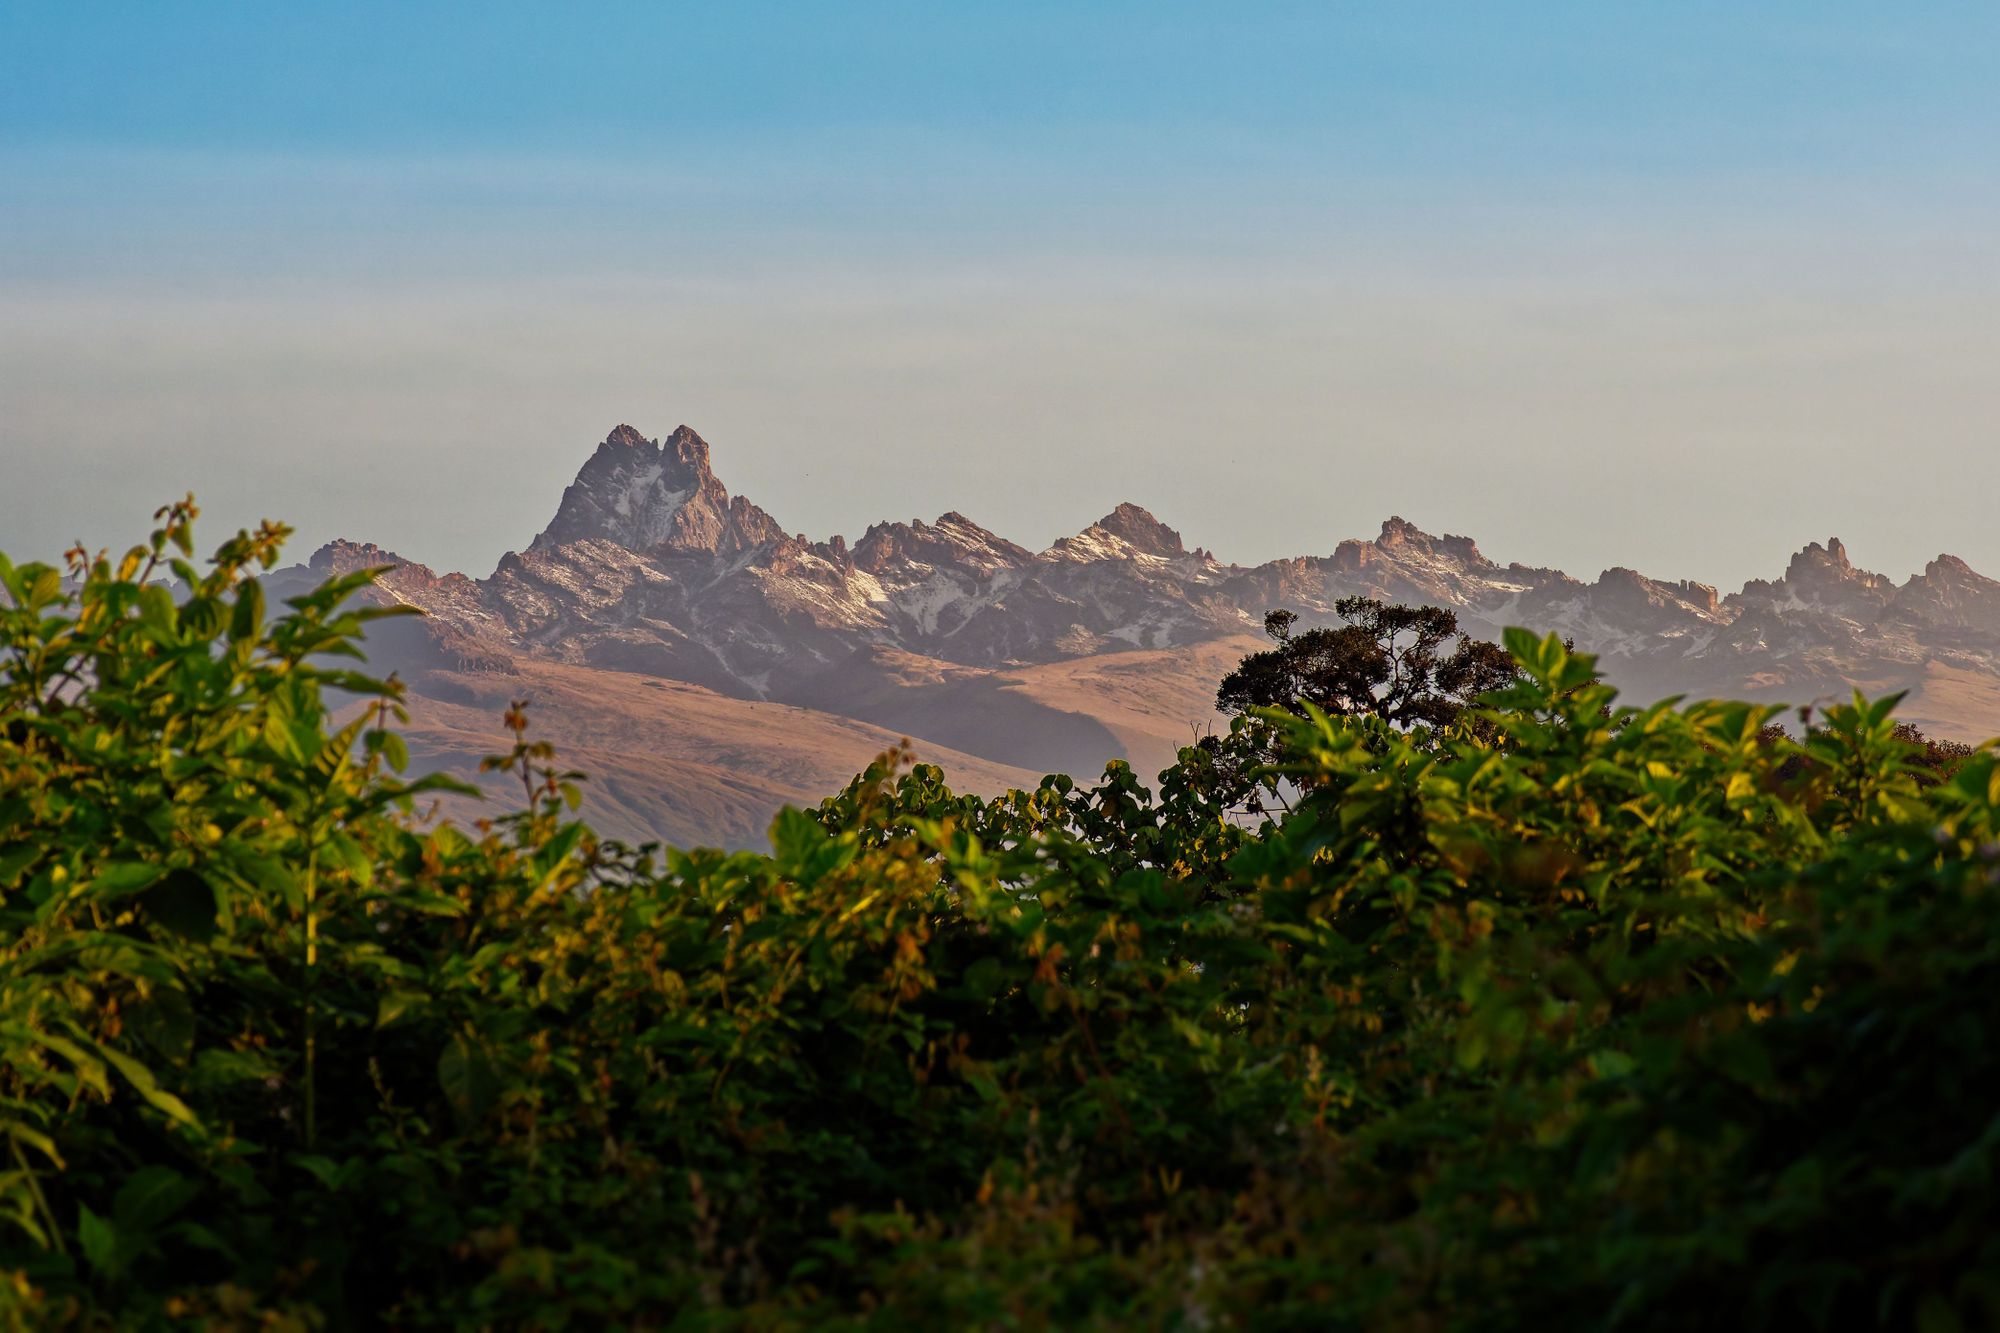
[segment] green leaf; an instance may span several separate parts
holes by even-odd
[[[1593,1073],[1600,1079],[1616,1079],[1628,1076],[1637,1068],[1637,1061],[1630,1055],[1614,1049],[1605,1049],[1592,1054],[1589,1063]]]
[[[94,1050],[117,1070],[146,1102],[178,1122],[193,1128],[199,1128],[200,1122],[191,1110],[177,1097],[161,1088],[151,1071],[137,1060],[102,1043],[93,1043]]]
[[[149,584],[140,591],[138,604],[140,624],[164,634],[172,634],[177,627],[178,612],[171,593],[165,586],[158,584]]]
[[[93,1212],[87,1204],[79,1204],[77,1236],[85,1258],[93,1270],[106,1277],[114,1277],[119,1273],[118,1234],[113,1225]]]
[[[33,1148],[51,1163],[59,1168],[63,1166],[63,1160],[52,1139],[46,1134],[14,1121],[0,1122],[0,1132],[21,1143]]]
[[[140,892],[166,875],[166,867],[157,864],[141,862],[112,862],[103,866],[85,885],[84,892],[107,898],[115,898]]]
[[[782,873],[806,883],[810,883],[850,862],[859,846],[851,833],[831,834],[814,816],[787,806],[774,819],[770,834],[774,850],[773,860]]]
[[[229,637],[235,642],[254,641],[259,634],[264,613],[264,594],[260,582],[254,578],[247,578],[239,587],[232,611]]]
[[[990,999],[999,992],[1005,981],[1005,970],[999,959],[990,957],[980,959],[967,968],[963,975],[963,984],[968,992],[979,999]]]
[[[82,1047],[64,1037],[52,1033],[21,1027],[11,1027],[5,1030],[5,1035],[16,1040],[38,1044],[61,1056],[70,1063],[78,1079],[101,1095],[108,1096],[111,1089],[104,1070],[104,1062]]]
[[[0,889],[10,889],[16,887],[27,869],[44,854],[47,849],[40,841],[27,841],[16,847],[0,850]]]
[[[499,1077],[484,1051],[461,1035],[447,1044],[438,1061],[438,1081],[454,1116],[462,1128],[470,1128],[484,1116],[499,1092]]]
[[[184,1220],[176,1224],[175,1231],[176,1239],[219,1255],[226,1262],[240,1267],[243,1263],[242,1255],[236,1248],[210,1228],[198,1222]]]
[[[429,1004],[429,997],[421,992],[399,990],[385,993],[378,1002],[375,1025],[378,1030],[389,1027],[400,1019]]]
[[[372,884],[374,875],[374,861],[355,839],[345,833],[337,832],[329,836],[325,846],[325,852],[329,863],[344,869],[357,884],[366,887]]]
[[[308,759],[308,753],[299,733],[279,710],[274,708],[266,716],[262,730],[262,737],[266,745],[282,759],[296,766],[304,766]]]
[[[1459,1034],[1455,1050],[1455,1061],[1462,1070],[1476,1070],[1484,1061],[1489,1051],[1489,1037],[1485,1030],[1473,1021],[1468,1021]]]
[[[299,1154],[292,1157],[293,1163],[313,1176],[329,1192],[339,1192],[364,1165],[361,1159],[352,1159],[344,1164],[322,1155],[312,1154]]]
[[[800,864],[815,850],[827,841],[828,833],[818,820],[793,807],[785,807],[778,812],[771,827],[770,836],[776,859],[782,864],[790,866]]]
[[[223,627],[224,621],[222,608],[213,597],[194,597],[179,608],[179,627],[200,640],[212,639]]]
[[[127,1026],[134,1036],[174,1063],[183,1064],[191,1057],[196,1033],[196,1022],[192,1004],[184,991],[174,986],[155,985],[145,1000],[129,1008]]]
[[[1534,664],[1541,658],[1544,640],[1528,629],[1510,626],[1503,629],[1502,644],[1509,654],[1524,665]]]
[[[46,566],[32,567],[37,571],[28,589],[27,604],[30,610],[39,610],[57,599],[61,593],[61,573],[55,569]]]
[[[113,1214],[118,1232],[136,1240],[157,1229],[181,1210],[200,1192],[200,1185],[168,1167],[158,1164],[141,1167],[130,1176],[120,1188],[114,1202]]]
[[[546,886],[581,841],[587,829],[583,824],[573,822],[562,827],[548,842],[537,855],[538,887]]]

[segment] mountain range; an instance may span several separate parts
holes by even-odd
[[[1839,539],[1805,545],[1779,576],[1732,591],[1612,567],[1588,582],[1558,570],[1493,561],[1468,536],[1434,535],[1391,517],[1372,540],[1340,540],[1330,552],[1247,566],[1225,563],[1130,502],[1042,551],[1028,550],[954,511],[929,521],[879,522],[852,543],[799,536],[716,477],[708,443],[686,425],[658,440],[622,424],[589,454],[544,531],[482,579],[434,571],[377,545],[337,540],[274,580],[281,588],[364,566],[390,566],[373,595],[419,607],[426,616],[378,623],[368,644],[377,669],[399,671],[411,689],[411,748],[425,765],[475,775],[478,757],[500,747],[499,710],[513,697],[531,700],[531,718],[567,762],[592,774],[587,812],[602,829],[633,839],[754,845],[779,804],[817,800],[902,736],[970,790],[1031,783],[1048,770],[1094,775],[1109,758],[1126,758],[1147,777],[1216,719],[1212,695],[1221,674],[1257,646],[1264,613],[1282,606],[1317,624],[1347,595],[1452,608],[1468,632],[1493,639],[1509,624],[1560,633],[1592,653],[1630,699],[1724,695],[1795,703],[1907,690],[1901,715],[1939,737],[1978,741],[2000,731],[2000,584],[1946,554],[1903,583],[1855,567]]]

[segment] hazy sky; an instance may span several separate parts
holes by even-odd
[[[1132,498],[1229,560],[1324,552],[1391,515],[1478,538],[1488,554],[1591,573],[1615,563],[1732,586],[1837,533],[1857,561],[1901,578],[1944,549],[2000,574],[2000,4],[1657,0],[1260,5],[1094,4],[109,4],[0,0],[0,547],[20,559],[141,536],[156,504],[194,488],[212,519],[208,539],[268,514],[298,527],[296,554],[343,534],[478,575],[539,531],[589,448],[620,420],[660,436],[685,420],[711,440],[722,479],[813,537],[954,508],[1036,547]]]

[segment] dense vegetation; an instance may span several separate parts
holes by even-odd
[[[283,530],[241,535],[196,569],[183,505],[145,547],[116,562],[72,552],[69,570],[0,562],[0,865],[0,1297],[19,1326],[208,1323],[213,1327],[787,1325],[1407,1328],[1977,1326],[1999,1321],[2000,768],[1985,750],[1922,782],[1886,702],[1834,708],[1799,742],[1766,733],[1773,710],[1728,702],[1625,709],[1559,641],[1509,636],[1519,678],[1447,727],[1409,729],[1312,710],[1255,712],[1145,787],[1123,766],[982,802],[891,756],[816,811],[780,815],[770,855],[634,850],[602,842],[570,815],[575,788],[511,716],[524,810],[471,830],[422,822],[436,780],[404,780],[395,689],[340,665],[375,610],[342,609],[366,576],[340,579],[272,615],[258,589]],[[189,585],[179,603],[150,578],[165,567]]]

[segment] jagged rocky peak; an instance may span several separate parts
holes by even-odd
[[[413,563],[400,556],[373,543],[356,542],[337,538],[320,547],[308,560],[308,568],[322,576],[335,577],[363,569],[407,566]]]
[[[1989,604],[2000,597],[2000,582],[1976,571],[1965,560],[1950,554],[1940,554],[1905,586],[1905,594],[1912,588],[1927,588],[1948,599],[1969,599]]]
[[[1968,577],[1988,582],[1992,581],[1976,573],[1967,562],[1957,556],[1946,553],[1942,553],[1933,560],[1928,563],[1924,572],[1924,577]]]
[[[851,549],[855,567],[878,575],[898,563],[967,568],[981,572],[1021,564],[1033,558],[1027,550],[997,535],[956,511],[947,511],[932,524],[923,521],[878,523],[870,527]]]
[[[681,424],[659,445],[662,458],[677,464],[686,475],[697,478],[713,478],[710,461],[710,446],[700,435],[687,425]]]
[[[1656,580],[1627,567],[1614,567],[1604,571],[1589,589],[1592,604],[1602,609],[1618,608],[1629,611],[1652,610],[1671,610],[1711,618],[1719,617],[1720,603],[1715,587],[1689,580]]]
[[[1791,558],[1785,576],[1788,582],[1808,581],[1828,575],[1838,577],[1851,572],[1853,568],[1841,539],[1833,537],[1823,546],[1817,542],[1810,543]]]
[[[1839,606],[1858,613],[1884,605],[1894,594],[1894,582],[1885,576],[1856,568],[1849,559],[1842,541],[1832,537],[1826,544],[1810,543],[1792,557],[1783,576],[1775,581],[1751,580],[1730,601],[1746,604],[1773,603],[1781,610],[1791,607],[1818,606]]]
[[[1824,544],[1810,543],[1791,559],[1784,577],[1785,584],[1803,595],[1805,590],[1852,585],[1864,590],[1887,589],[1891,581],[1885,576],[1857,569],[1849,559],[1843,543],[1836,536]]]
[[[1465,571],[1498,569],[1496,565],[1480,552],[1473,538],[1450,534],[1434,536],[1399,516],[1392,516],[1383,522],[1379,536],[1372,543],[1350,538],[1338,544],[1331,562],[1336,572],[1355,573],[1387,562],[1392,565],[1411,563],[1426,565],[1441,561]]]
[[[564,495],[555,517],[529,549],[547,549],[589,539],[605,539],[632,550],[734,554],[783,537],[783,530],[769,515],[742,497],[732,497],[711,470],[709,445],[691,428],[683,424],[663,441],[651,441],[630,425],[621,424],[596,448]]]
[[[392,551],[372,543],[335,539],[322,546],[309,558],[305,568],[314,579],[328,579],[366,569],[387,570],[376,579],[376,586],[405,600],[431,593],[448,598],[460,596],[472,586],[463,574],[449,573],[440,577],[430,567],[407,559]]]
[[[1708,615],[1720,614],[1721,601],[1718,589],[1713,585],[1691,580],[1682,580],[1671,585],[1681,598]]]
[[[1401,517],[1392,515],[1382,523],[1376,545],[1387,548],[1419,542],[1429,542],[1429,535]]]
[[[1894,614],[1905,621],[1930,622],[1952,622],[1988,630],[2000,630],[2000,582],[1980,574],[1960,558],[1942,553],[1902,587],[1894,600]]]
[[[1050,548],[1048,556],[1061,560],[1088,561],[1111,559],[1129,559],[1140,556],[1174,559],[1188,554],[1181,535],[1136,504],[1125,502],[1075,536],[1061,539]]]
[[[1471,537],[1451,534],[1433,536],[1398,516],[1393,516],[1384,522],[1376,544],[1386,550],[1413,549],[1424,554],[1446,558],[1468,568],[1493,568],[1493,562],[1483,555]]]
[[[1170,558],[1187,554],[1181,534],[1156,518],[1148,510],[1127,501],[1119,505],[1095,525],[1097,529],[1117,537],[1138,552]]]

